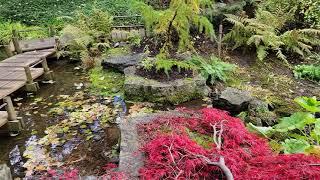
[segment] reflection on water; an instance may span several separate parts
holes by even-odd
[[[48,105],[54,104],[58,102],[58,96],[63,95],[73,95],[77,90],[73,83],[81,83],[85,82],[85,74],[80,70],[75,70],[76,64],[70,63],[65,60],[61,60],[57,61],[53,60],[54,61],[49,61],[49,67],[54,71],[56,83],[52,84],[48,83],[49,84],[40,83],[40,91],[35,94],[32,94],[21,91],[17,91],[13,96],[12,94],[12,99],[15,99],[14,103],[17,108],[18,116],[23,118],[26,124],[26,128],[19,136],[13,137],[6,136],[0,135],[0,163],[8,163],[9,152],[17,145],[23,150],[25,145],[26,140],[35,132],[40,136],[44,134],[44,130],[52,123],[48,120],[52,120],[47,117],[48,112],[50,108]],[[36,101],[41,99],[41,103]]]

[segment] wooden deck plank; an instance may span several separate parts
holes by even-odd
[[[31,67],[42,61],[42,59],[54,55],[56,51],[55,46],[56,45],[55,38],[51,37],[53,38],[37,39],[33,40],[21,41],[19,43],[23,53],[15,55],[0,62],[0,99],[2,99],[16,91],[26,85],[27,81],[27,77],[26,76],[24,67],[29,66],[30,68],[32,79],[36,79],[45,73],[43,68],[35,68]],[[7,123],[8,115],[6,111],[0,111],[0,128]]]
[[[17,69],[13,70],[8,70],[8,72],[6,73],[2,73],[0,75],[0,89],[1,87],[2,81],[26,81],[26,75],[24,69]],[[45,71],[41,68],[30,68],[33,79],[37,78],[43,74],[44,72]],[[1,68],[0,67],[0,72],[1,72]]]
[[[55,38],[53,37],[49,38],[39,39],[30,40],[27,40],[19,41],[20,46],[23,52],[37,50],[53,48],[55,45]]]
[[[5,79],[4,78],[0,80],[0,99],[1,99],[7,96],[21,88],[26,84],[26,75],[21,70],[19,74],[20,75],[14,74],[15,78],[13,79],[9,79],[10,78],[11,75],[10,74],[6,76],[8,79]],[[41,68],[31,68],[31,72],[33,79],[35,79],[41,76],[44,72],[45,71]],[[1,79],[1,75],[0,77]]]

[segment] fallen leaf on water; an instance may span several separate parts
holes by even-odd
[[[24,98],[15,98],[14,101],[17,102],[22,100]]]

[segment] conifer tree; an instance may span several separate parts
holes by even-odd
[[[197,27],[199,33],[205,33],[209,38],[213,39],[215,36],[213,26],[209,20],[204,16],[202,14],[202,10],[210,3],[212,3],[212,0],[171,0],[169,8],[162,10],[155,10],[152,6],[148,5],[143,2],[139,1],[134,1],[133,5],[135,9],[141,12],[144,19],[147,30],[151,33],[161,38],[164,42],[161,51],[162,53],[166,54],[169,52],[169,48],[173,48],[173,44],[176,34],[178,37],[179,44],[178,48],[180,51],[189,50],[193,50],[193,44],[191,38],[190,31],[191,27]]]

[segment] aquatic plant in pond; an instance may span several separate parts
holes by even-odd
[[[26,150],[24,153],[24,157],[28,159],[24,166],[27,170],[26,172],[27,176],[32,176],[35,172],[46,171],[55,166],[60,166],[64,165],[64,158],[72,153],[72,151],[82,143],[86,141],[97,141],[101,140],[101,136],[104,132],[104,128],[109,127],[115,120],[118,110],[112,106],[112,99],[99,99],[98,97],[86,95],[82,92],[78,92],[73,96],[67,96],[63,102],[57,103],[57,107],[53,111],[64,113],[53,113],[52,116],[59,119],[59,122],[49,127],[45,130],[46,135],[38,139],[34,136],[28,141]],[[58,110],[62,108],[62,111]]]
[[[117,72],[110,70],[105,70],[101,67],[97,67],[89,71],[90,81],[91,83],[89,88],[91,92],[97,95],[104,96],[111,96],[118,95],[123,96],[124,92],[123,85],[124,87],[124,75],[118,72]]]

